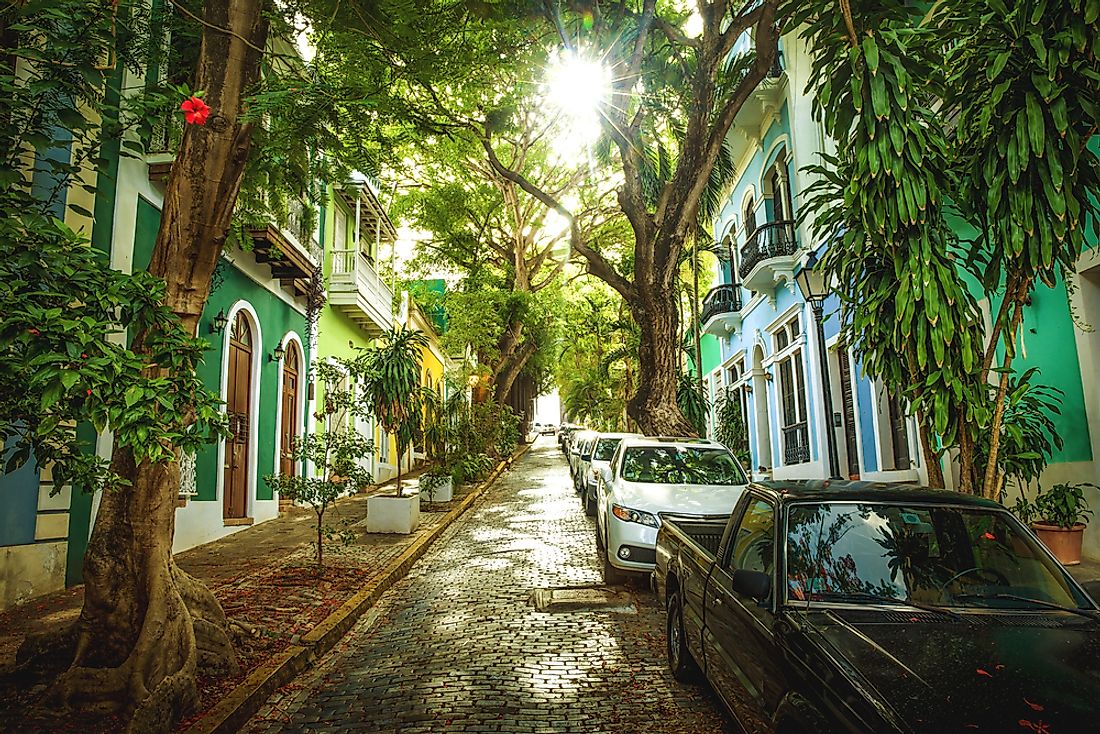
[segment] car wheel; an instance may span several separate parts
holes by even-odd
[[[608,552],[606,548],[602,554],[603,566],[603,574],[604,584],[610,586],[626,584],[627,574],[611,564],[608,558]]]
[[[591,517],[595,516],[596,512],[596,504],[595,499],[591,492],[586,491],[583,500],[584,511],[586,516]]]
[[[678,591],[669,597],[667,609],[667,620],[666,641],[668,664],[674,679],[681,682],[690,683],[698,680],[699,670],[687,646],[684,629],[681,597]]]

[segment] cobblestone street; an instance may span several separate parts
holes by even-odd
[[[595,556],[593,522],[584,516],[553,438],[543,438],[382,600],[325,659],[299,679],[277,692],[244,730],[253,734],[304,732],[623,732],[732,732],[709,689],[678,685],[668,673],[664,655],[664,615],[643,583],[629,588],[634,608],[621,612],[586,610],[540,612],[530,604],[536,589],[596,586],[603,580]]]

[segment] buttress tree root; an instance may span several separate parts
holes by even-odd
[[[32,654],[60,654],[71,648],[71,666],[59,676],[49,695],[57,704],[72,710],[122,714],[130,717],[129,732],[140,734],[170,731],[175,722],[195,710],[198,703],[197,671],[201,668],[205,674],[234,674],[239,668],[222,608],[209,588],[179,568],[172,559],[170,538],[157,530],[174,519],[178,464],[135,464],[127,451],[117,451],[113,461],[115,470],[134,478],[131,488],[108,492],[103,497],[85,564],[86,595],[82,613],[72,629],[59,633],[53,643],[37,638],[27,641],[20,657],[29,664]]]

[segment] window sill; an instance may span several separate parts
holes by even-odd
[[[249,526],[254,525],[254,518],[248,517],[244,517],[240,518],[223,518],[223,525],[226,527]]]

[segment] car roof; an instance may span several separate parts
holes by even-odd
[[[810,500],[841,501],[903,502],[964,505],[990,509],[1004,509],[999,503],[972,495],[947,490],[933,489],[910,483],[892,483],[839,480],[770,480],[751,483],[751,487],[772,495],[781,502]]]
[[[686,437],[670,437],[660,436],[656,437],[648,436],[624,437],[624,444],[631,447],[640,446],[699,446],[725,448],[723,445],[716,441],[710,439]]]
[[[625,432],[602,432],[597,434],[597,438],[601,439],[610,438],[618,438],[641,437],[641,434]]]

